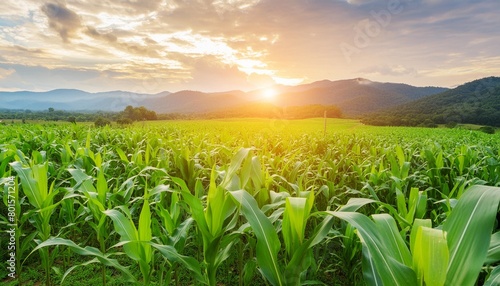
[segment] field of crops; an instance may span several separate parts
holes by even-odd
[[[500,233],[497,219],[500,189],[500,135],[460,129],[444,129],[369,127],[350,120],[330,120],[325,133],[322,119],[289,121],[256,120],[184,121],[140,123],[125,128],[67,124],[49,125],[17,124],[0,126],[0,186],[2,190],[0,219],[2,267],[0,271],[0,283],[7,285],[250,285],[500,285]],[[16,255],[11,259],[12,242]]]

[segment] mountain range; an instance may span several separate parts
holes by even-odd
[[[463,84],[450,90],[437,94],[428,96],[400,105],[366,115],[362,122],[373,125],[413,126],[417,125],[430,126],[438,124],[456,124],[465,123],[483,125],[496,126],[500,127],[500,77],[488,77]]]
[[[0,92],[0,109],[14,109],[45,110],[49,108],[71,111],[121,111],[128,105],[137,106],[143,106],[158,113],[205,113],[228,109],[261,101],[265,101],[263,95],[268,89],[253,90],[248,92],[238,91],[231,91],[210,93],[186,90],[173,93],[167,91],[156,94],[145,94],[122,91],[116,91],[93,93],[72,89],[60,89],[44,92],[32,92],[28,91],[10,92]],[[279,107],[310,105],[316,104],[327,105],[337,105],[346,116],[356,116],[392,107],[446,91],[449,89],[438,87],[417,87],[405,84],[376,82],[361,78],[335,81],[326,80],[295,86],[289,86],[277,85],[270,87],[277,95],[267,101]]]

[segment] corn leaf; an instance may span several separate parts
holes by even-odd
[[[236,173],[240,167],[243,161],[248,155],[249,153],[252,149],[250,148],[241,148],[233,157],[224,177],[223,181],[221,184],[222,187],[227,189],[231,184],[231,182]]]
[[[486,259],[487,253],[500,199],[500,189],[493,187],[475,185],[468,189],[462,196],[448,218],[443,225],[443,230],[447,232],[447,238],[450,255],[446,285],[474,285],[483,264]]]
[[[487,257],[485,263],[487,264],[491,264],[500,261],[500,232],[497,232],[492,235],[489,247],[487,254]]]
[[[139,238],[137,230],[135,226],[132,221],[120,212],[116,210],[108,210],[103,213],[111,218],[114,224],[115,231],[119,234],[121,238],[120,241],[124,242],[128,242],[123,247],[128,256],[137,261],[141,261],[141,255],[140,246],[138,242]]]
[[[97,187],[98,199],[104,207],[106,203],[106,195],[108,191],[108,187],[107,182],[105,178],[104,173],[102,170],[99,170],[96,185]]]
[[[33,205],[34,207],[38,209],[42,208],[43,199],[42,194],[39,189],[39,185],[36,178],[34,176],[33,171],[29,168],[23,168],[21,162],[17,161],[10,164],[12,168],[16,171],[21,180],[22,188],[23,192],[28,199],[29,203]]]
[[[364,198],[351,198],[347,203],[347,204],[341,207],[338,211],[343,212],[354,212],[356,211],[363,206],[367,204],[377,202],[376,200]]]
[[[283,238],[285,245],[286,250],[289,256],[293,256],[293,251],[299,247],[303,239],[306,219],[306,198],[287,197],[286,200],[285,209],[282,222],[282,232]]]
[[[365,250],[369,251],[372,262],[374,264],[380,279],[384,285],[409,285],[407,286],[417,285],[417,279],[415,273],[412,269],[398,261],[395,257],[391,256],[394,252],[389,251],[386,246],[386,241],[393,239],[392,235],[381,232],[375,223],[363,214],[351,212],[334,212],[328,211],[327,213],[342,219],[352,224],[358,231],[358,235],[362,243],[366,246]],[[371,285],[377,285],[377,278],[370,281],[365,281]],[[373,272],[372,269],[364,269],[364,272]]]
[[[195,279],[203,284],[208,284],[205,278],[202,273],[201,268],[198,262],[194,258],[182,255],[178,253],[174,246],[166,245],[162,245],[154,243],[150,243],[151,246],[159,251],[168,261],[172,262],[176,262],[182,265],[192,273]]]
[[[111,259],[109,254],[105,254],[98,250],[97,248],[88,246],[84,247],[84,248],[79,246],[72,241],[67,239],[59,238],[51,238],[39,244],[33,249],[31,253],[43,248],[51,246],[60,246],[60,245],[69,247],[72,251],[80,255],[87,256],[94,256],[98,261],[104,265],[109,266],[115,268],[125,274],[129,281],[136,281],[133,274],[125,267],[120,264],[116,259]],[[63,276],[67,276],[68,272],[69,271]]]
[[[449,259],[449,254],[445,232],[441,230],[420,226],[417,231],[415,242],[413,255],[414,267],[418,268],[417,272],[423,276],[423,280],[427,286],[441,286],[445,284],[447,270]]]
[[[212,236],[217,236],[221,232],[224,219],[223,215],[225,199],[225,191],[222,187],[218,187],[215,182],[216,173],[215,172],[215,166],[212,170],[207,198],[207,206],[205,214],[205,219]]]
[[[182,179],[178,178],[172,177],[172,181],[180,187],[180,191],[183,198],[190,208],[191,212],[191,215],[196,222],[198,229],[203,233],[203,237],[210,238],[212,237],[212,235],[207,224],[205,217],[204,209],[200,199],[194,196],[189,190],[186,184]]]
[[[257,261],[261,271],[267,280],[273,285],[285,285],[278,261],[277,256],[281,246],[278,236],[274,227],[265,214],[258,208],[258,204],[250,194],[243,190],[229,192],[238,206],[239,206],[242,213],[248,221],[257,239],[256,253]]]
[[[484,286],[496,286],[500,285],[500,266],[496,266],[490,274],[488,278],[485,282]]]
[[[97,191],[92,182],[92,177],[91,177],[84,173],[84,171],[80,169],[68,169],[73,178],[77,183],[77,185],[81,188],[83,192],[91,194],[93,193],[97,194]]]
[[[295,250],[293,256],[290,261],[286,266],[285,270],[285,274],[287,285],[296,285],[300,284],[300,275],[308,266],[307,256],[310,255],[312,247],[313,247],[319,243],[327,236],[333,225],[334,221],[332,216],[328,216],[316,227],[313,234],[303,243]]]
[[[432,228],[432,223],[430,219],[424,219],[426,220],[420,219],[415,219],[410,235],[410,249],[411,253],[414,253],[414,248],[415,246],[417,233],[420,226],[424,226],[430,228]]]
[[[376,214],[371,216],[372,217],[378,229],[380,234],[384,234],[388,239],[384,239],[384,243],[387,249],[390,253],[391,257],[395,258],[398,262],[404,264],[409,267],[413,266],[412,265],[412,258],[409,250],[405,242],[401,236],[398,230],[395,220],[390,215],[386,214]]]
[[[363,275],[365,282],[369,285],[381,286],[383,283],[378,273],[376,268],[375,263],[371,255],[369,250],[367,248],[366,244],[362,243],[362,263]]]
[[[151,213],[149,203],[147,199],[145,199],[143,205],[139,218],[138,233],[138,237],[141,242],[151,241],[152,237],[151,224]],[[152,253],[150,244],[146,244],[142,243],[141,247],[144,252],[144,257],[146,262],[149,263],[151,260]]]

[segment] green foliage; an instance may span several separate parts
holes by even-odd
[[[490,126],[484,126],[479,129],[479,130],[487,134],[494,134],[495,132],[495,128],[494,128]]]
[[[364,267],[365,278],[369,285],[378,285],[379,279],[386,285],[425,285],[449,285],[474,285],[482,267],[485,262],[500,198],[500,189],[486,186],[473,186],[459,199],[457,204],[443,225],[435,229],[430,228],[430,221],[416,223],[412,232],[411,246],[409,250],[396,226],[395,220],[387,214],[380,214],[372,215],[373,221],[360,213],[341,213],[329,212],[328,214],[344,219],[358,229],[358,234],[364,246],[365,258],[369,260]]]
[[[133,120],[129,118],[121,118],[116,121],[116,122],[121,125],[131,125],[133,122]]]
[[[152,120],[156,120],[157,116],[156,112],[147,109],[143,106],[138,107],[134,107],[129,105],[125,108],[123,112],[121,112],[122,120],[126,120],[126,119],[134,121]],[[122,124],[124,123],[123,121]]]
[[[489,77],[467,83],[456,88],[442,93],[425,97],[415,101],[366,116],[363,120],[364,123],[372,125],[409,126],[417,126],[434,127],[435,124],[446,124],[451,126],[457,123],[496,126],[500,126],[500,78],[496,77]]]
[[[103,127],[109,125],[111,125],[111,121],[108,119],[102,117],[98,117],[95,121],[94,123],[95,127]]]
[[[272,119],[151,122],[125,127],[92,128],[81,124],[60,123],[56,125],[10,124],[1,127],[0,150],[0,200],[7,206],[9,189],[5,183],[13,178],[17,219],[16,230],[19,282],[24,285],[62,283],[108,285],[300,285],[322,284],[453,285],[493,284],[499,279],[500,233],[496,219],[500,176],[500,136],[454,128],[379,128],[364,126],[353,120],[329,119],[325,135],[323,118],[306,120],[278,120]],[[8,225],[8,207],[0,209],[0,225]],[[2,231],[0,255],[5,258],[7,245]],[[5,279],[6,269],[0,269],[1,282],[16,284]],[[96,276],[88,280],[80,278],[90,273]]]
[[[42,121],[67,121],[72,122],[70,119],[74,117],[76,122],[90,122],[94,121],[97,116],[101,116],[110,119],[115,120],[119,118],[119,114],[115,112],[104,112],[100,111],[88,112],[66,111],[62,110],[55,110],[49,113],[48,110],[39,111],[23,110],[12,110],[0,109],[0,119],[5,119],[26,120],[31,121],[35,120]]]

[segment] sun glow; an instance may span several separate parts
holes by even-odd
[[[267,88],[262,91],[262,96],[264,100],[270,101],[274,99],[275,99],[278,94],[278,93],[275,89],[271,88]]]

